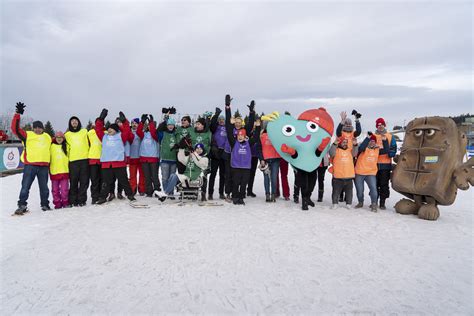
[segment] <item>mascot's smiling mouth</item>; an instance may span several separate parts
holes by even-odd
[[[298,135],[296,137],[299,141],[303,142],[307,142],[311,139],[311,135],[309,134],[305,137],[304,138]]]

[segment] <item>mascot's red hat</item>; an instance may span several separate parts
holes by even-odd
[[[327,112],[325,108],[321,107],[318,109],[314,109],[308,110],[300,114],[301,115],[297,118],[300,120],[305,120],[313,122],[326,131],[327,131],[330,136],[332,136],[334,131],[334,124],[333,120],[329,114]]]

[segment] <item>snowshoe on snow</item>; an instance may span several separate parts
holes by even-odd
[[[11,215],[14,216],[21,216],[28,212],[27,206],[25,205],[20,205],[22,206],[18,206],[17,210],[15,210],[15,212]]]

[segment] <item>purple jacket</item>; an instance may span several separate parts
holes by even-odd
[[[220,126],[217,126],[216,130],[213,134],[213,139],[218,148],[221,149],[225,148],[226,144],[228,144],[226,128],[224,126],[218,125]],[[229,146],[229,153],[230,151],[230,144]]]
[[[241,143],[240,142],[236,142],[232,150],[231,157],[231,167],[234,168],[247,169],[251,169],[251,160],[252,158],[251,147],[248,141],[245,141]]]

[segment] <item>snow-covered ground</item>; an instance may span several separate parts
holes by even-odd
[[[138,198],[153,205],[150,209],[133,209],[124,201],[115,201],[105,206],[89,206],[42,213],[39,208],[39,192],[35,181],[30,196],[30,213],[22,217],[12,217],[20,188],[21,174],[1,179],[1,265],[0,314],[123,314],[154,313],[273,314],[277,313],[306,314],[413,314],[464,315],[473,314],[473,249],[472,192],[459,192],[456,203],[449,207],[441,207],[441,217],[435,222],[421,220],[414,216],[403,216],[395,213],[392,206],[401,196],[393,191],[388,210],[371,213],[366,209],[329,209],[330,179],[328,174],[324,202],[304,213],[292,202],[280,200],[275,204],[264,203],[262,177],[259,172],[256,181],[257,199],[248,199],[245,207],[228,205],[221,207],[182,207],[175,205],[162,206],[156,199]]]

